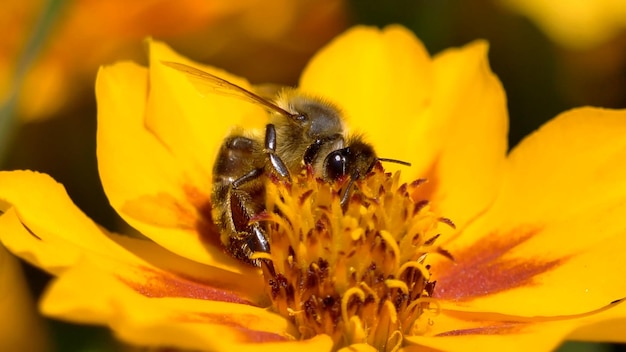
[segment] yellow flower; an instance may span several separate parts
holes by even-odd
[[[588,49],[609,41],[626,30],[626,2],[619,0],[588,0],[566,1],[518,0],[500,0],[506,5],[512,9],[527,16],[532,20],[554,41],[566,47],[576,49]]]
[[[220,245],[218,232],[210,220],[211,173],[217,148],[233,125],[263,127],[267,115],[260,107],[221,94],[201,94],[186,76],[161,63],[168,60],[196,66],[252,90],[247,81],[216,69],[192,63],[158,42],[151,42],[149,69],[126,61],[100,69],[96,86],[99,107],[98,158],[101,181],[112,205],[127,222],[147,238],[133,238],[111,233],[91,221],[74,206],[62,187],[48,176],[28,171],[0,172],[0,196],[5,202],[0,220],[0,240],[15,254],[57,276],[40,304],[45,315],[76,322],[109,325],[120,338],[133,344],[207,350],[339,349],[351,344],[356,349],[431,348],[442,350],[550,350],[566,339],[623,341],[625,282],[626,223],[621,219],[626,207],[626,170],[621,166],[626,154],[626,112],[587,108],[573,110],[555,118],[507,154],[507,112],[504,92],[486,60],[487,45],[480,41],[430,57],[420,42],[403,27],[391,26],[383,30],[358,27],[341,36],[315,56],[301,77],[300,90],[329,98],[342,109],[350,126],[364,133],[380,155],[413,163],[391,177],[378,171],[362,182],[344,209],[330,186],[300,175],[290,187],[268,181],[268,209],[280,209],[280,216],[271,211],[258,219],[269,222],[273,265],[263,264],[260,270],[230,257]]]

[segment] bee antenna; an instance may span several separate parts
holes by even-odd
[[[411,163],[404,161],[395,159],[385,158],[377,158],[378,161],[385,162],[389,162],[399,164],[406,166],[411,166]]]

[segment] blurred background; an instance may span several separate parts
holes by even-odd
[[[511,146],[546,121],[569,108],[587,105],[626,109],[626,0],[545,1],[541,0],[393,0],[384,2],[372,0],[185,0],[173,1],[151,0],[82,0],[1,0],[0,24],[4,31],[0,41],[0,169],[31,169],[48,173],[65,186],[75,203],[97,222],[112,230],[120,230],[121,223],[107,202],[98,179],[95,155],[96,112],[94,82],[98,66],[120,60],[132,60],[146,64],[143,40],[149,36],[165,41],[184,56],[223,68],[257,83],[269,82],[295,85],[303,66],[317,50],[335,36],[354,24],[384,25],[398,22],[413,30],[432,54],[482,37],[490,42],[489,56],[492,68],[502,81],[507,94],[511,122],[510,139]],[[105,328],[80,326],[36,317],[39,332],[31,331],[32,336],[47,336],[50,351],[128,351],[133,349],[116,342]],[[43,291],[49,276],[21,262],[26,279],[24,289],[36,299]],[[607,344],[566,343],[560,351],[624,351],[624,347]],[[0,280],[0,309],[7,289],[7,280]],[[33,314],[33,303],[23,299],[26,314]],[[0,257],[18,265],[4,253]]]

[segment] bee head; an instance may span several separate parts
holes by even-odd
[[[332,181],[340,179],[341,177],[348,176],[354,179],[359,179],[364,177],[373,167],[377,160],[377,158],[372,146],[361,141],[357,141],[344,148],[335,150],[328,154],[324,160],[323,173],[324,180]]]

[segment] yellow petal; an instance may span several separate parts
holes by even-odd
[[[445,245],[458,262],[454,264],[432,264],[435,275],[440,277],[437,289],[439,295],[468,310],[496,312],[524,316],[549,316],[578,314],[598,309],[624,297],[626,290],[626,268],[619,260],[626,249],[624,215],[625,209],[626,188],[623,181],[626,177],[623,161],[626,157],[626,112],[584,108],[563,114],[526,139],[511,153],[506,177],[497,202],[477,225],[468,229],[459,237]]]
[[[252,271],[247,274],[236,274],[194,262],[169,252],[150,241],[101,232],[103,247],[110,248],[110,252],[98,252],[79,246],[70,239],[69,241],[41,232],[37,234],[29,231],[19,219],[14,208],[10,208],[0,219],[0,227],[5,235],[1,239],[11,251],[33,264],[49,271],[56,275],[64,275],[65,271],[77,265],[85,258],[98,262],[125,283],[146,295],[153,296],[189,297],[201,299],[235,302],[256,302],[263,303],[263,283]]]
[[[311,339],[282,342],[266,342],[255,344],[237,345],[237,351],[244,351],[258,352],[266,351],[264,352],[285,351],[309,351],[313,352],[332,351],[333,342],[329,335],[317,335]],[[227,346],[226,352],[227,351],[233,350]]]
[[[150,241],[123,236],[109,233],[107,236],[141,260],[127,263],[139,270],[131,269],[139,275],[125,275],[126,282],[142,286],[148,285],[156,291],[150,295],[170,295],[230,301],[249,301],[262,306],[265,304],[264,282],[255,270],[248,270],[238,274],[202,264],[177,255]],[[140,290],[148,293],[145,287]]]
[[[14,171],[12,172],[0,172],[0,200],[6,202],[2,208],[8,209],[0,219],[6,228],[0,231],[0,240],[16,254],[25,254],[25,259],[55,274],[75,263],[84,252],[90,252],[102,255],[114,255],[123,257],[127,254],[105,237],[98,226],[94,223],[72,203],[63,187],[47,175],[28,171]]]
[[[492,322],[488,324],[478,321],[472,327],[444,332],[435,336],[405,336],[406,341],[419,346],[408,348],[407,351],[418,351],[426,347],[443,351],[517,351],[521,352],[528,351],[547,351],[552,350],[559,346],[571,325],[542,323],[544,324],[532,324],[516,322]],[[434,325],[454,326],[450,320],[442,317],[435,317]]]
[[[571,333],[569,338],[573,340],[607,342],[613,342],[626,343],[626,337],[623,332],[626,330],[626,306],[623,302],[611,308],[584,319],[585,324],[579,324],[580,327]]]
[[[150,281],[139,287],[125,279],[130,270],[120,270],[98,262],[85,260],[80,265],[74,266],[52,284],[42,301],[42,309],[45,314],[55,317],[85,323],[108,324],[120,338],[133,344],[153,346],[173,346],[184,349],[223,350],[240,344],[279,341],[288,341],[294,332],[285,319],[264,309],[245,304],[213,301],[196,297],[188,297],[169,295],[154,295],[154,290],[144,290],[150,286]],[[165,293],[181,289],[172,282],[172,286],[164,286]]]
[[[459,49],[449,49],[436,56],[433,65],[435,80],[432,114],[432,119],[444,119],[446,124],[438,137],[442,139],[442,146],[435,151],[437,155],[425,176],[430,181],[426,184],[433,192],[430,198],[434,207],[460,227],[484,210],[494,199],[499,181],[507,147],[508,119],[504,91],[499,81],[490,69],[487,57],[487,45],[483,42],[475,42]]]
[[[14,253],[35,265],[56,275],[60,275],[86,257],[104,264],[114,272],[117,267],[130,268],[125,277],[128,281],[132,277],[134,282],[155,282],[157,276],[180,289],[172,294],[188,296],[199,295],[206,299],[221,299],[217,295],[221,295],[223,300],[229,297],[236,301],[247,300],[259,302],[263,295],[262,282],[255,271],[249,270],[242,274],[238,274],[208,266],[180,257],[147,240],[135,239],[109,233],[100,228],[75,207],[61,186],[45,174],[40,174],[27,171],[0,172],[0,199],[10,202],[4,206],[10,206],[0,218],[0,240]],[[131,276],[138,271],[151,275]],[[156,291],[160,288],[153,286]]]
[[[197,261],[210,264],[234,271],[243,271],[241,264],[228,257],[219,246],[218,234],[212,229],[207,229],[210,207],[211,171],[215,150],[226,131],[224,124],[234,122],[201,107],[209,106],[183,74],[161,64],[161,60],[183,61],[161,44],[153,44],[153,68],[150,72],[150,90],[148,90],[148,71],[133,64],[123,63],[101,69],[96,82],[96,92],[98,100],[98,160],[101,179],[106,193],[112,205],[126,221],[145,235],[174,252]],[[157,100],[160,104],[158,109],[154,108]]]
[[[11,208],[0,217],[0,240],[11,252],[35,266],[52,274],[59,274],[69,267],[73,265],[79,260],[81,253],[77,247],[70,244],[62,239],[54,238],[43,241],[36,235],[28,230],[17,214],[15,208]]]
[[[564,113],[545,125],[523,141],[512,151],[508,161],[509,167],[507,178],[498,203],[494,208],[505,222],[520,221],[538,224],[572,218],[594,207],[618,204],[624,197],[626,190],[624,161],[626,156],[626,110],[609,110],[589,108],[581,108]],[[594,241],[592,233],[587,236],[575,236],[562,242],[566,245],[572,241]]]
[[[439,211],[458,225],[462,225],[481,211],[492,201],[507,147],[506,140],[508,125],[504,92],[499,82],[488,66],[486,44],[478,42],[459,49],[446,51],[431,60],[420,42],[406,29],[396,26],[391,26],[382,31],[370,28],[358,27],[339,37],[312,60],[301,78],[301,88],[336,101],[345,112],[352,128],[364,131],[381,156],[410,161],[411,169],[402,171],[410,179],[425,177],[429,178],[430,198]]]
[[[0,219],[0,227],[7,243],[20,245],[23,239],[33,239],[32,247],[23,249],[39,264],[65,256],[67,251],[59,250],[58,242],[73,250],[72,262],[55,262],[57,266],[64,265],[60,276],[44,301],[42,308],[45,314],[84,323],[110,324],[114,328],[118,323],[125,332],[134,331],[123,324],[135,324],[135,315],[147,320],[146,325],[156,324],[155,328],[176,331],[182,327],[171,327],[173,321],[177,322],[191,320],[211,326],[217,324],[216,330],[224,329],[233,339],[248,340],[284,340],[286,328],[285,323],[276,323],[277,316],[270,315],[272,322],[255,323],[259,318],[246,310],[260,311],[264,315],[268,315],[264,309],[255,308],[244,298],[262,295],[261,282],[254,277],[233,277],[227,272],[218,273],[215,269],[177,257],[145,240],[134,239],[101,233],[103,248],[110,248],[120,243],[141,257],[132,257],[128,252],[125,257],[123,247],[109,253],[96,253],[84,248],[78,248],[69,241],[65,241],[44,232],[41,237],[28,231],[19,220],[16,214],[16,207],[11,207]],[[227,289],[237,286],[247,294],[242,296]],[[155,306],[139,304],[133,297],[152,303],[162,303]],[[218,301],[217,306],[221,304],[234,305],[219,310],[210,301]],[[262,330],[257,325],[272,327],[275,331]],[[126,314],[119,319],[112,321],[111,315]],[[211,306],[200,313],[195,309],[207,305]],[[120,313],[119,301],[124,301],[123,309]],[[141,325],[135,329],[143,330],[147,326]],[[198,315],[184,315],[190,311]],[[173,333],[168,337],[174,339],[177,335]],[[177,336],[188,336],[189,331]],[[107,237],[114,240],[106,243]],[[152,315],[157,317],[151,322]],[[76,271],[81,275],[76,278]]]
[[[425,333],[407,336],[407,340],[420,346],[427,346],[441,350],[475,350],[496,351],[505,350],[509,351],[540,350],[553,350],[566,339],[580,339],[590,341],[612,341],[619,342],[624,341],[623,329],[624,325],[623,317],[626,311],[626,305],[620,304],[615,304],[588,314],[583,314],[576,316],[544,317],[540,316],[530,317],[523,317],[489,313],[473,313],[444,310],[440,310],[431,317]],[[613,323],[611,327],[602,332],[595,331],[602,326],[599,322]],[[420,350],[410,348],[407,350]]]
[[[476,311],[494,312],[524,316],[558,316],[579,314],[598,309],[625,296],[626,284],[622,279],[626,274],[626,268],[620,264],[618,259],[626,249],[626,242],[623,237],[626,227],[620,220],[626,206],[608,210],[604,209],[567,222],[552,224],[537,228],[525,227],[509,230],[483,231],[490,236],[480,239],[475,245],[462,249],[451,249],[455,261],[433,263],[433,273],[437,281],[436,297],[450,302],[441,302],[443,306]],[[577,236],[586,236],[593,231],[601,240],[579,247],[575,246],[575,240],[562,246],[558,243]],[[607,216],[607,212],[616,212],[611,216]]]
[[[432,76],[430,59],[422,43],[408,30],[399,26],[389,26],[383,30],[367,27],[355,27],[337,38],[315,56],[305,69],[300,80],[300,89],[330,99],[341,108],[353,131],[365,133],[366,139],[374,144],[380,156],[408,161],[419,167],[422,163],[422,144],[427,144],[429,127],[432,122],[424,117],[431,103]]]
[[[0,324],[0,350],[6,351],[13,350],[18,346],[22,351],[46,351],[50,350],[48,337],[42,321],[35,308],[35,304],[18,261],[0,243],[0,312],[3,318]]]
[[[546,33],[553,40],[564,46],[575,49],[587,49],[601,44],[610,40],[626,27],[626,2],[619,0],[581,0],[573,2],[558,2],[535,0],[501,0],[504,4],[521,13],[526,15],[536,22]]]

